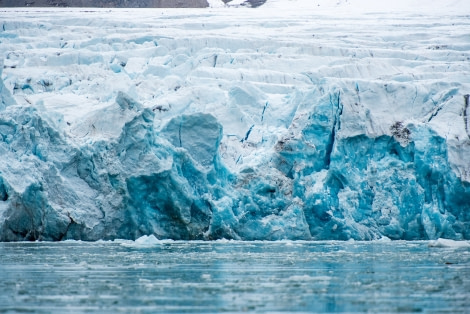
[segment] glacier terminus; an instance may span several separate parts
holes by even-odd
[[[0,241],[134,239],[150,234],[159,239],[192,240],[232,239],[237,240],[371,240],[383,238],[417,240],[444,238],[458,240],[470,240],[470,5],[465,1],[415,1],[418,5],[409,7],[399,0],[385,8],[360,5],[367,0],[334,1],[269,1],[257,8],[215,6],[203,9],[103,9],[59,8],[0,9]]]

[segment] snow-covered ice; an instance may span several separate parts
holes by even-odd
[[[236,1],[224,5],[214,0],[208,9],[111,9],[0,9],[0,50],[2,62],[0,89],[0,241],[135,238],[150,234],[159,239],[241,239],[245,240],[318,239],[470,239],[470,107],[464,97],[470,93],[470,5],[467,1],[394,1],[386,4],[363,0],[269,0],[256,10],[238,6]]]

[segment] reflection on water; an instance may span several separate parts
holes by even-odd
[[[323,312],[440,312],[463,313],[470,310],[470,248],[429,248],[426,242],[180,242],[164,241],[141,247],[129,241],[91,243],[77,242],[47,243],[0,243],[0,312],[27,311],[165,312],[191,312],[252,311],[261,312],[284,311]]]

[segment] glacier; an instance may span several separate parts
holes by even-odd
[[[383,238],[413,240],[446,238],[456,240],[470,239],[470,67],[470,5],[464,1],[416,1],[415,7],[400,0],[384,9],[365,0],[333,1],[268,1],[257,9],[227,7],[210,0],[210,9],[21,9],[1,9],[0,48],[1,55],[0,108],[0,241],[132,239],[151,234],[159,239],[192,240],[234,239],[239,240],[371,240]]]

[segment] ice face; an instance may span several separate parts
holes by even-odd
[[[78,10],[54,11],[15,11],[14,19],[7,10],[1,14],[4,21],[1,31],[3,70],[0,86],[0,241],[135,238],[150,234],[160,239],[323,239],[457,239],[470,239],[470,109],[463,96],[470,90],[468,23],[451,5],[419,16],[401,9],[390,14],[350,13],[350,4],[303,11],[289,7],[292,16],[286,17],[277,9],[281,1],[266,2],[266,10],[224,8],[196,11],[104,11],[82,12]],[[339,15],[344,23],[338,26]]]

